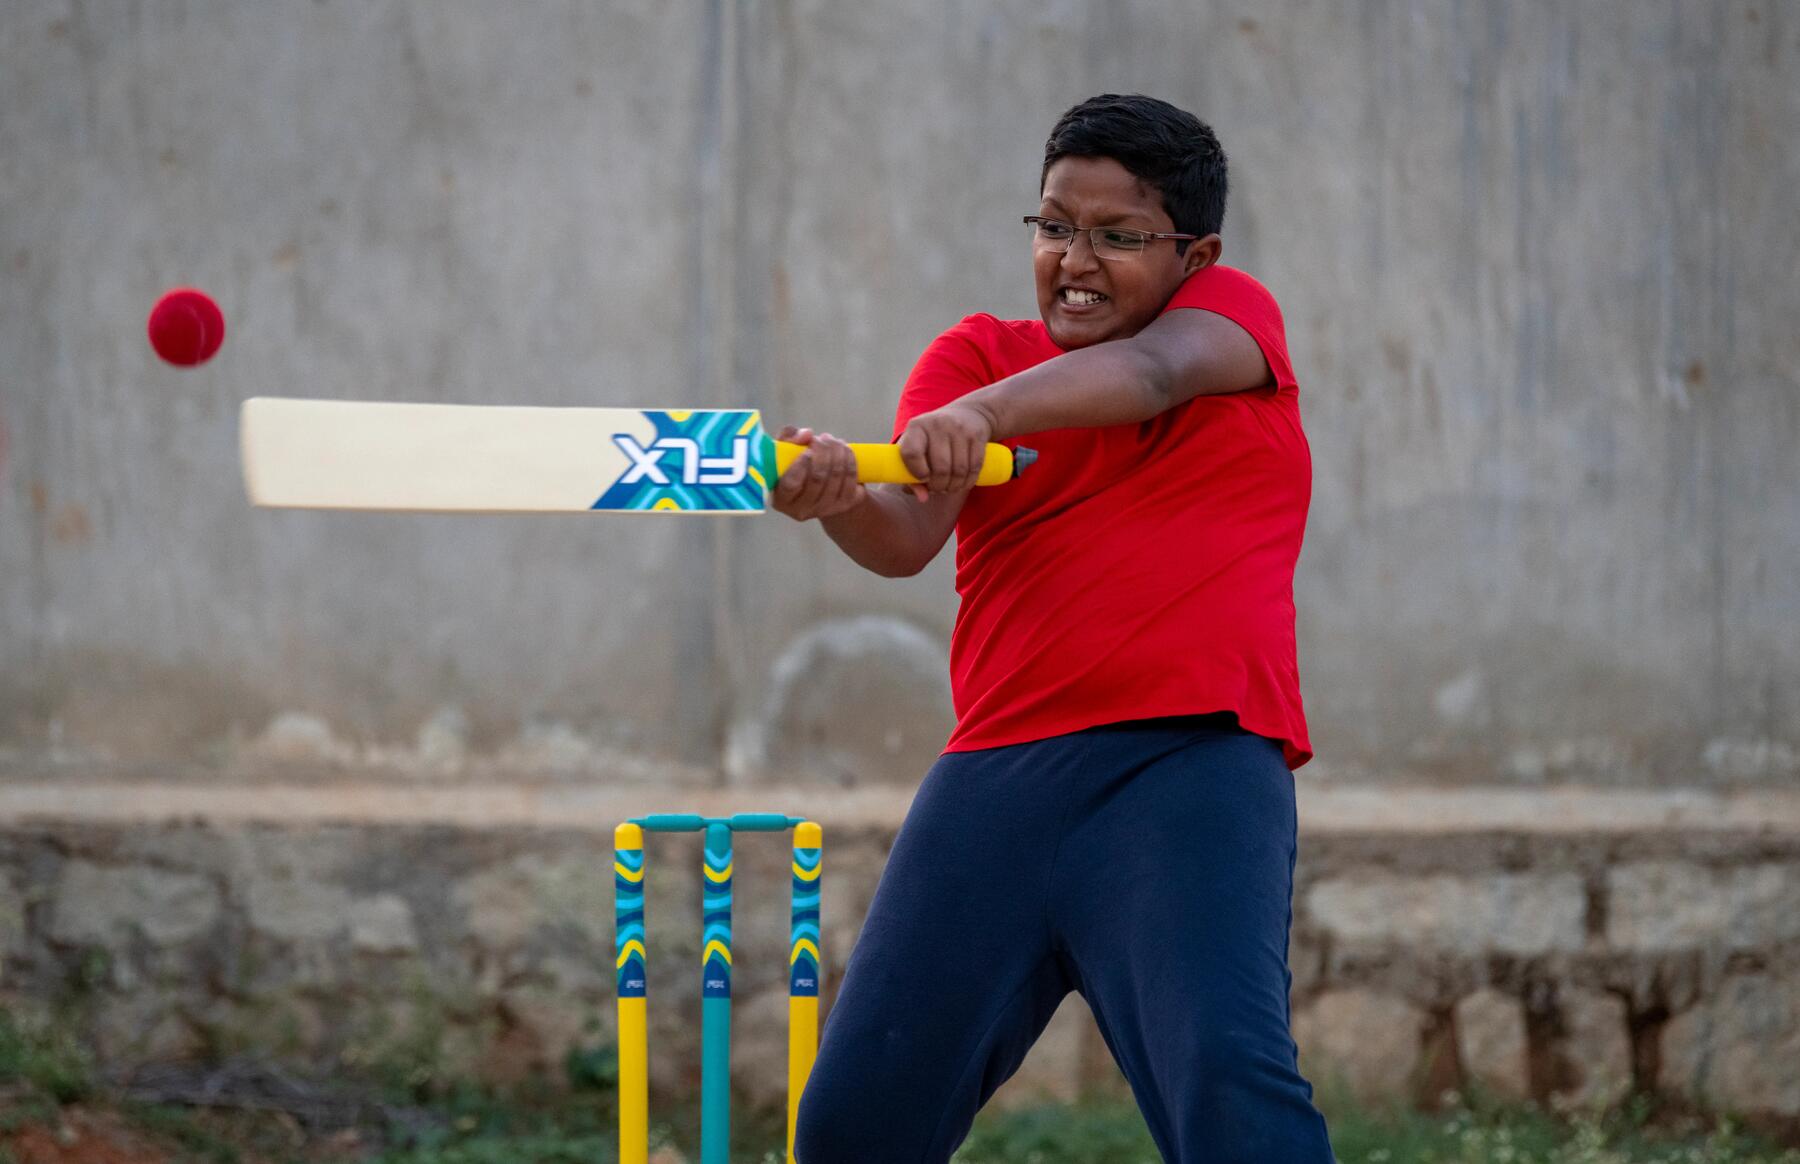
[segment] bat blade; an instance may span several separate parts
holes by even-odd
[[[743,514],[763,512],[774,453],[757,410],[659,410],[587,407],[538,407],[364,402],[261,397],[243,402],[240,435],[245,484],[252,503],[264,507],[479,513],[609,512]]]

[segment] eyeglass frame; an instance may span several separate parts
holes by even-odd
[[[1118,226],[1079,227],[1075,224],[1041,215],[1022,215],[1022,222],[1032,227],[1034,242],[1041,240],[1041,223],[1055,223],[1069,227],[1072,232],[1065,247],[1044,246],[1044,249],[1055,253],[1066,253],[1073,245],[1076,234],[1084,233],[1088,235],[1091,247],[1098,258],[1116,261],[1142,253],[1148,242],[1162,239],[1196,241],[1204,236],[1177,232],[1151,232]],[[1103,253],[1097,236],[1102,230],[1138,236],[1145,245],[1134,251],[1117,252],[1110,254]]]

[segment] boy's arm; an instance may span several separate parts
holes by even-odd
[[[1256,340],[1232,319],[1204,309],[1183,309],[1165,313],[1134,336],[1071,351],[965,395],[943,407],[913,418],[899,442],[906,466],[928,484],[933,494],[960,494],[973,486],[984,444],[1047,430],[1140,423],[1200,395],[1230,393],[1266,387],[1274,381],[1272,372]]]
[[[968,492],[932,494],[920,501],[907,486],[879,485],[867,489],[865,503],[820,522],[827,534],[853,561],[884,577],[904,577],[919,573],[947,543]]]
[[[951,535],[967,493],[941,493],[916,498],[913,487],[879,485],[866,487],[857,481],[855,460],[846,444],[828,435],[790,427],[782,430],[777,439],[810,446],[781,477],[772,493],[772,507],[798,521],[818,519],[827,534],[853,561],[882,576],[897,577],[915,575],[936,556]]]

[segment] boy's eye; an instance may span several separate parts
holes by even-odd
[[[1142,235],[1128,230],[1108,230],[1101,233],[1102,245],[1121,251],[1142,249],[1145,241]]]
[[[1041,237],[1052,240],[1063,240],[1072,238],[1075,229],[1069,224],[1051,220],[1043,220],[1038,223],[1038,230]]]

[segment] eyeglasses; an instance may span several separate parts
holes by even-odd
[[[1148,232],[1113,226],[1081,228],[1069,223],[1036,215],[1023,216],[1023,222],[1032,228],[1034,243],[1039,249],[1060,253],[1068,251],[1078,233],[1086,233],[1097,257],[1108,260],[1133,259],[1145,250],[1151,241],[1160,239],[1181,240],[1195,240],[1202,237],[1194,234]]]

